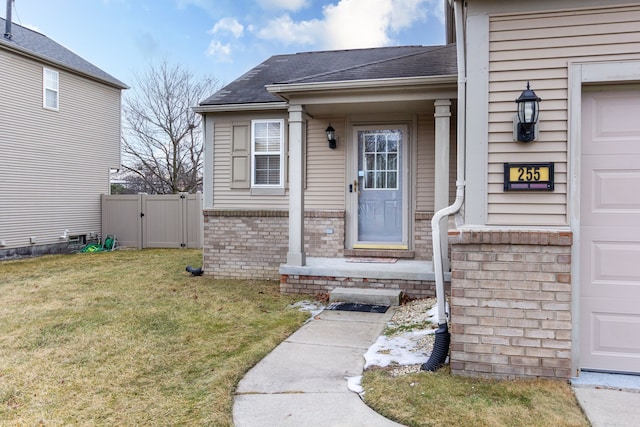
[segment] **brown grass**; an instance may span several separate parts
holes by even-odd
[[[192,277],[183,270],[187,264],[201,265],[201,252],[192,250],[146,250],[45,257],[0,263],[0,425],[202,425],[231,426],[232,391],[244,373],[301,324],[306,315],[288,307],[297,298],[280,296],[277,283],[215,280],[207,277]]]
[[[366,403],[383,415],[407,426],[434,427],[444,426],[469,427],[497,427],[506,426],[549,427],[586,427],[590,425],[580,408],[569,385],[565,382],[550,380],[529,380],[501,381],[452,376],[447,368],[434,372],[425,372],[392,378],[385,370],[373,370],[365,372],[363,382]]]

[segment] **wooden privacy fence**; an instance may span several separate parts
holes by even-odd
[[[203,234],[202,194],[179,193],[166,195],[149,195],[145,194],[129,195],[102,195],[102,235],[116,235],[118,246],[134,247],[139,249],[146,248],[202,248]]]

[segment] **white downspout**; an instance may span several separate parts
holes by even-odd
[[[438,324],[447,324],[447,319],[444,286],[444,277],[441,245],[440,240],[441,233],[440,220],[458,212],[463,205],[465,190],[465,162],[466,140],[466,72],[464,22],[462,0],[451,0],[454,6],[456,36],[458,82],[457,117],[457,163],[456,196],[453,204],[435,213],[431,221],[432,230],[433,262],[435,277],[438,314]]]

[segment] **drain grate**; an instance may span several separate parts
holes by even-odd
[[[336,302],[329,305],[325,310],[348,311],[359,312],[380,313],[384,313],[388,310],[389,306],[383,305],[364,304],[358,303],[352,303]]]

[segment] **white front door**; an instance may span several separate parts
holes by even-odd
[[[354,248],[407,248],[406,199],[405,155],[407,132],[405,126],[373,126],[354,128],[354,136],[357,146],[357,160],[356,175],[353,181],[353,188],[357,198],[357,210],[351,222],[356,234]]]
[[[582,115],[580,241],[580,367],[584,369],[640,373],[640,119],[640,91],[621,88],[620,90],[587,91],[583,92]]]

